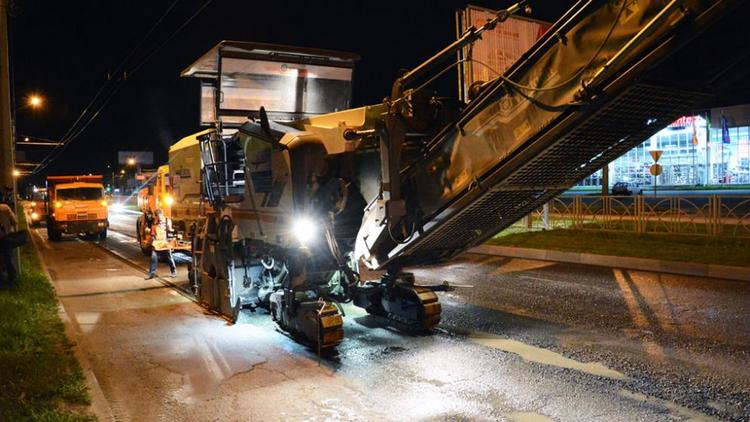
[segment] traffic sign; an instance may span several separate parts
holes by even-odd
[[[658,162],[663,152],[662,150],[651,150],[649,152],[653,159],[655,163]]]
[[[653,164],[650,168],[649,170],[650,174],[654,176],[658,176],[662,174],[663,169],[661,165],[657,164]]]

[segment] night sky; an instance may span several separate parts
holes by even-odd
[[[389,91],[392,82],[399,69],[413,67],[455,39],[454,11],[467,3],[459,1],[433,1],[423,0],[323,2],[214,0],[188,25],[147,61],[142,61],[204,4],[206,0],[181,0],[126,64],[129,76],[93,123],[44,173],[57,174],[108,173],[107,165],[117,166],[117,150],[149,150],[154,152],[156,164],[164,163],[168,146],[184,136],[198,130],[198,80],[179,78],[179,72],[222,39],[275,43],[349,51],[361,55],[355,71],[353,106],[378,103]],[[21,104],[25,96],[33,92],[43,95],[46,102],[43,110],[19,109],[17,116],[18,136],[60,139],[117,66],[140,41],[173,0],[148,1],[102,0],[45,1],[15,0],[10,21],[16,101]],[[532,17],[553,22],[573,1],[538,1]],[[40,160],[47,149],[26,147],[28,161]],[[473,1],[477,5],[498,9],[510,5],[509,1]],[[25,178],[38,184],[42,178]],[[455,79],[445,85],[454,89]]]

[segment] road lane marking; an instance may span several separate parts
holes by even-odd
[[[554,283],[558,283],[562,281],[558,280],[557,280],[545,278],[540,277],[523,275],[519,275],[518,278],[528,279],[536,281],[549,282]]]
[[[505,415],[514,422],[554,422],[554,420],[544,415],[534,412],[515,412]]]
[[[619,287],[634,324],[639,329],[643,331],[653,331],[655,327],[650,323],[646,313],[642,306],[649,306],[645,303],[641,304],[639,300],[640,292],[638,292],[636,287],[629,272],[618,269],[613,269],[613,275]],[[651,356],[661,360],[665,359],[665,353],[663,348],[656,342],[650,339],[644,339],[643,342],[645,351]]]
[[[583,363],[563,356],[561,354],[545,349],[529,345],[519,341],[492,335],[473,335],[468,338],[478,344],[516,354],[526,361],[575,370],[593,375],[605,377],[618,380],[624,380],[628,378],[621,372],[610,369],[598,362]]]
[[[506,257],[507,261],[491,273],[494,275],[516,273],[546,268],[555,265],[555,262],[547,261],[530,260],[518,258]],[[489,264],[494,265],[494,263],[486,263]]]
[[[710,416],[677,404],[673,402],[622,389],[618,391],[618,395],[625,398],[641,402],[664,407],[670,411],[673,415],[678,416],[692,422],[717,422],[720,420]]]

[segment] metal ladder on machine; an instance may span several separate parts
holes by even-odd
[[[206,136],[198,138],[199,148],[202,164],[201,177],[202,189],[200,209],[200,215],[209,216],[206,209],[208,205],[213,209],[213,213],[221,214],[221,210],[229,204],[241,202],[244,196],[237,193],[237,189],[233,188],[233,173],[235,168],[241,168],[243,159],[242,154],[233,155],[228,145],[229,141],[220,137],[215,131]],[[201,301],[205,301],[209,308],[219,307],[215,300],[215,294],[204,294],[199,291],[203,276],[202,272],[204,255],[204,242],[217,242],[216,233],[210,234],[205,231],[205,227],[196,226],[193,239],[193,288]],[[204,218],[201,224],[206,225],[211,222]]]
[[[234,190],[233,171],[236,168],[242,168],[243,157],[230,157],[230,151],[227,146],[228,142],[220,137],[215,132],[203,139],[199,139],[199,145],[203,167],[203,179],[204,193],[206,198],[211,205],[216,208],[220,208],[222,204],[236,203],[242,201],[243,197]]]

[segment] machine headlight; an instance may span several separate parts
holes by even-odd
[[[37,203],[36,205],[36,202],[32,201],[31,204],[32,207],[36,207]]]
[[[39,216],[37,212],[32,212],[31,215],[32,220],[35,220],[39,218]]]
[[[174,198],[173,196],[168,194],[169,195],[165,195],[164,201],[167,206],[172,206],[174,202]]]
[[[316,235],[318,231],[318,228],[314,220],[313,220],[308,217],[301,216],[303,217],[298,217],[293,221],[292,228],[292,233],[297,239],[300,243],[305,244],[309,243]]]

